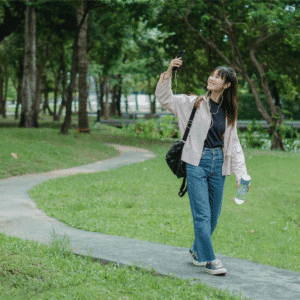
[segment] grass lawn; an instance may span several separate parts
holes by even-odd
[[[5,178],[18,175],[22,175],[28,173],[37,173],[59,169],[68,168],[91,163],[113,157],[118,155],[118,151],[111,147],[106,146],[99,138],[100,134],[96,132],[89,134],[78,134],[75,129],[70,129],[70,134],[65,136],[59,133],[59,129],[53,128],[38,128],[28,129],[22,128],[10,127],[8,128],[0,128],[0,161],[1,165],[0,174],[0,178]],[[16,159],[11,155],[17,154]]]
[[[242,298],[238,296],[207,286],[198,281],[177,279],[171,276],[160,276],[153,271],[140,270],[133,266],[121,268],[113,265],[104,265],[91,259],[76,256],[69,251],[67,245],[53,237],[53,245],[49,247],[38,243],[7,236],[0,234],[0,299],[6,300],[35,299],[191,299],[214,299],[237,300]],[[78,134],[73,129],[68,136],[59,135],[59,125],[49,123],[51,128],[46,128],[48,123],[41,124],[41,129],[19,129],[13,123],[8,128],[0,121],[1,149],[0,160],[2,165],[0,178],[30,173],[34,173],[75,166],[90,163],[117,155],[117,153],[113,148],[105,146],[104,143],[111,142],[137,146],[151,149],[162,156],[164,152],[173,143],[126,137],[117,135],[118,130],[104,125],[98,133],[94,131],[90,134]],[[16,153],[18,158],[14,158],[10,153]],[[70,191],[64,190],[62,196]],[[136,199],[136,190],[132,195]],[[111,177],[111,172],[104,172]]]
[[[0,275],[0,300],[17,300],[28,299],[32,300],[47,299],[81,299],[163,299],[204,299],[236,300],[241,298],[224,291],[216,289],[192,280],[183,280],[170,276],[166,277],[157,275],[154,271],[140,270],[135,267],[118,267],[114,265],[104,265],[91,259],[77,256],[68,251],[68,245],[63,243],[54,237],[51,248],[36,242],[25,241],[0,234],[0,253],[1,258]]]
[[[124,137],[120,135],[113,135],[117,130],[104,126],[100,129],[103,140],[121,144],[127,144],[147,148],[155,152],[157,157],[142,163],[127,166],[107,172],[84,175],[79,175],[48,181],[34,188],[30,193],[40,208],[50,216],[58,219],[73,227],[115,235],[183,247],[190,247],[193,241],[193,226],[189,203],[187,194],[183,199],[177,196],[181,181],[177,180],[170,172],[164,160],[164,156],[172,143],[146,139]],[[300,175],[300,169],[294,166],[300,165],[300,155],[292,153],[273,152],[245,149],[245,155],[248,172],[252,178],[250,191],[243,205],[238,205],[233,201],[236,191],[235,178],[233,174],[226,179],[223,208],[218,225],[213,237],[213,241],[215,252],[226,255],[294,271],[300,272],[300,265],[299,261],[300,251],[299,243],[300,237],[300,189],[298,182]]]

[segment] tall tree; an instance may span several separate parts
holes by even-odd
[[[21,118],[19,126],[22,127],[38,127],[38,122],[37,117],[38,113],[36,109],[36,96],[35,98],[36,92],[36,15],[35,6],[27,5],[25,12],[25,44],[24,67],[23,77],[22,92],[22,107]]]
[[[0,68],[0,113],[4,119],[5,117],[6,119],[6,102],[8,87],[9,76],[8,71],[8,50],[9,52],[8,46],[6,42],[8,41],[4,40],[0,46],[0,57],[1,61]]]
[[[81,19],[80,23],[75,25],[76,28],[74,41],[72,49],[73,49],[72,60],[72,64],[70,77],[70,81],[67,92],[66,109],[66,113],[64,121],[61,128],[61,133],[64,134],[68,134],[68,131],[71,125],[72,105],[72,101],[73,93],[75,85],[75,81],[78,67],[78,45],[79,35],[81,28],[83,25],[90,10],[93,8],[95,1],[87,1],[85,6],[84,7],[84,12]],[[78,3],[77,2],[76,7],[78,7]],[[103,6],[105,6],[104,3]]]
[[[86,0],[82,0],[82,5],[77,8],[77,24],[80,25],[82,21],[82,25],[79,30],[78,45],[78,70],[79,76],[78,80],[79,94],[79,101],[78,122],[79,120],[78,129],[79,132],[90,132],[88,120],[87,107],[88,90],[87,77],[88,68],[87,47],[87,40],[88,18],[88,13],[85,15]],[[86,18],[83,20],[84,17]]]

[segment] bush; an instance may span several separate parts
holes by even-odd
[[[248,147],[253,148],[260,148],[263,146],[264,142],[261,137],[260,134],[264,133],[263,132],[262,126],[260,122],[257,123],[257,130],[255,130],[255,125],[256,121],[255,119],[251,121],[253,122],[247,125],[247,130],[245,135],[247,148]]]
[[[128,126],[123,125],[122,130],[127,134],[134,136],[140,136],[140,137],[164,139],[171,138],[180,138],[180,133],[177,125],[172,122],[177,120],[175,117],[168,115],[166,117],[158,119],[144,120],[140,120],[135,123]]]
[[[289,126],[288,126],[283,123],[283,124],[280,125],[280,133],[283,139],[285,138],[294,139],[299,139],[299,134],[296,128],[295,130],[291,125]]]

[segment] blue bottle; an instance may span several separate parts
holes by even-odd
[[[243,175],[241,179],[239,188],[237,189],[237,193],[235,198],[235,202],[238,204],[243,204],[244,202],[247,190],[247,186],[249,185],[251,178],[249,175]]]

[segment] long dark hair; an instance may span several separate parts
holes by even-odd
[[[223,93],[223,100],[221,105],[227,117],[228,125],[234,126],[236,121],[237,121],[237,98],[238,84],[238,80],[235,72],[233,68],[226,66],[220,66],[216,68],[210,73],[213,74],[216,70],[218,71],[218,75],[223,79],[225,78],[225,83],[231,83],[230,87],[224,90]],[[203,99],[204,98],[200,96],[196,101],[195,105],[199,108],[200,107],[200,103]],[[210,96],[210,92],[206,92],[206,96]]]

